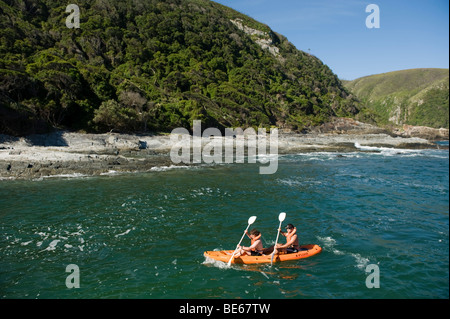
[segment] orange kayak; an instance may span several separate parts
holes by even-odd
[[[309,245],[304,245],[300,246],[300,251],[296,253],[286,254],[279,254],[275,255],[273,261],[278,262],[286,261],[297,260],[310,257],[317,254],[321,252],[322,248],[320,246],[313,244]],[[248,264],[267,263],[271,263],[271,255],[255,256],[250,256],[246,255],[233,258],[232,263],[239,264]],[[204,256],[215,260],[220,261],[227,263],[230,259],[234,251],[232,250],[228,250],[224,251],[208,251],[204,252]]]

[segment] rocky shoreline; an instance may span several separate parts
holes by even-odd
[[[169,135],[134,135],[110,133],[106,134],[84,134],[58,131],[50,134],[34,135],[22,138],[0,135],[0,180],[13,179],[35,179],[53,176],[76,175],[94,175],[109,174],[117,172],[142,172],[162,169],[174,166],[169,154],[174,144],[171,140]],[[357,146],[381,147],[415,149],[437,148],[436,144],[420,137],[405,137],[393,136],[377,128],[364,125],[360,123],[353,123],[351,129],[339,129],[335,126],[327,129],[323,127],[316,131],[305,134],[292,133],[280,131],[278,135],[278,153],[283,154],[326,151],[331,152],[345,152],[360,151]],[[203,137],[201,144],[205,145],[212,140]],[[218,139],[222,143],[229,143],[229,137],[227,141]]]

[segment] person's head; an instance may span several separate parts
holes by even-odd
[[[295,227],[294,226],[293,224],[288,224],[286,227],[287,232],[289,233],[293,231]]]
[[[250,236],[254,237],[258,237],[260,235],[260,231],[256,230],[258,229],[254,229],[250,231]]]

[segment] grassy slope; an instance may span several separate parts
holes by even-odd
[[[343,84],[356,95],[371,111],[375,113],[378,122],[382,124],[387,124],[392,121],[395,124],[404,124],[428,126],[438,128],[443,127],[448,128],[449,106],[448,98],[449,98],[449,69],[410,69],[369,76],[357,79],[353,81],[347,81]]]

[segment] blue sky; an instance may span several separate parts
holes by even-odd
[[[285,36],[299,49],[317,56],[335,72],[341,79],[352,80],[359,77],[399,70],[417,68],[449,68],[449,0],[373,0],[369,1],[359,0],[215,0],[266,24],[273,30]],[[371,14],[366,12],[366,7],[370,4],[377,4],[380,10],[380,28],[366,28],[366,18]]]

